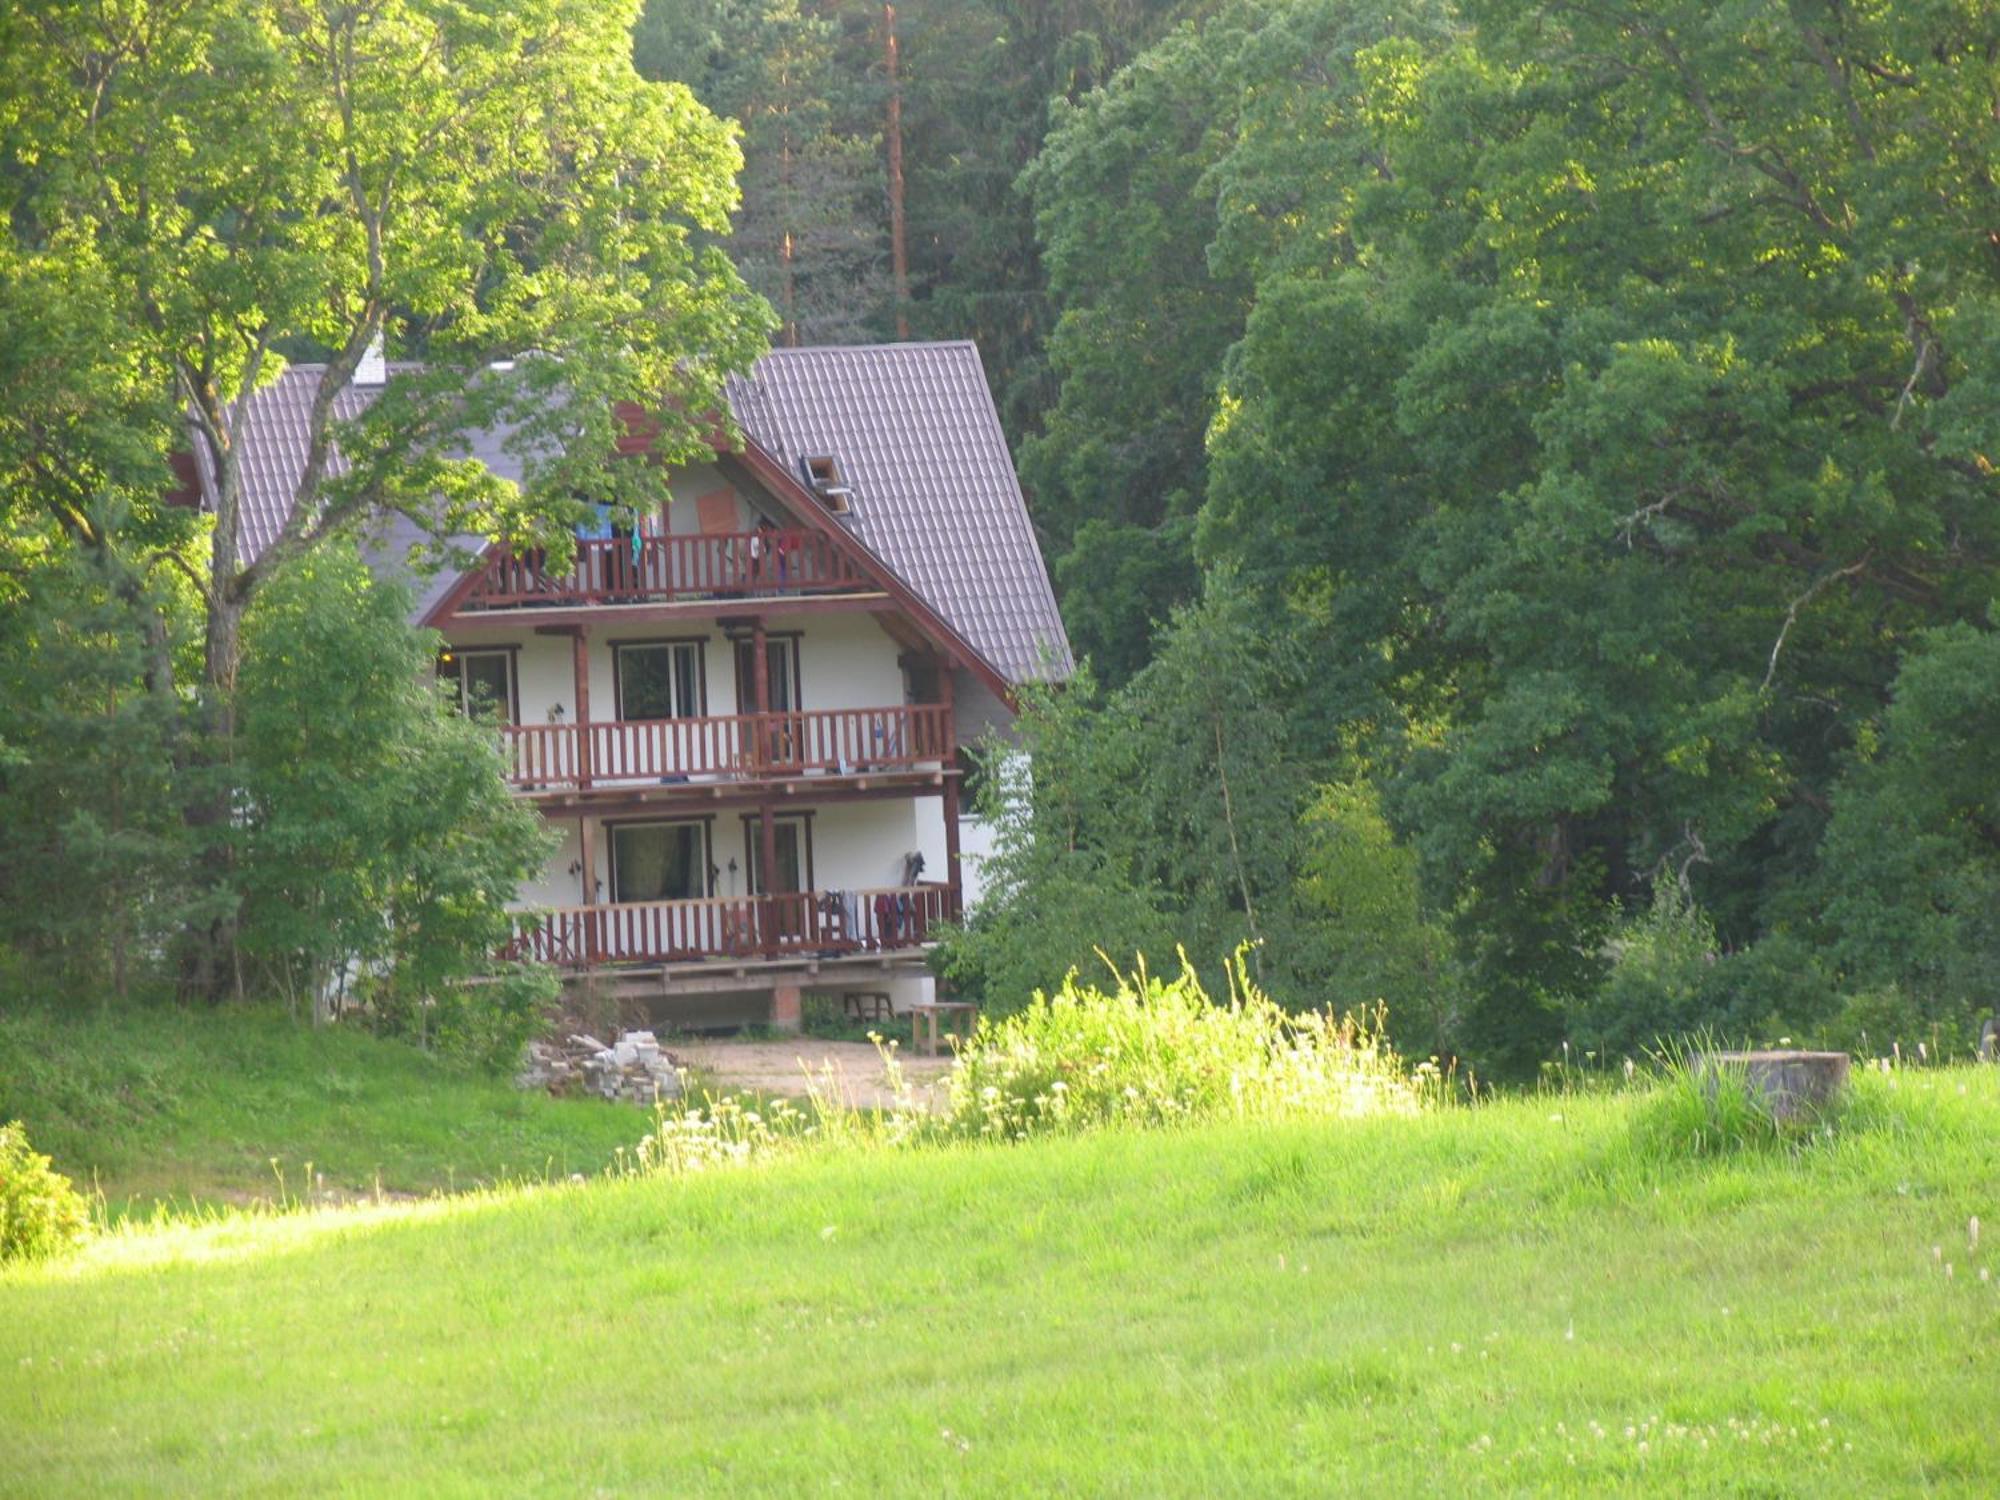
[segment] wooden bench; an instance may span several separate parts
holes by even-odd
[[[931,1001],[914,1003],[908,1009],[912,1024],[912,1050],[927,1056],[937,1056],[940,1039],[939,1019],[944,1020],[947,1029],[955,1036],[969,1036],[977,1013],[976,1003],[962,1001]]]

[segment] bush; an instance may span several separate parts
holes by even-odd
[[[83,1238],[88,1225],[87,1203],[66,1177],[51,1170],[50,1159],[31,1150],[24,1127],[19,1121],[0,1125],[0,1262],[46,1258],[70,1248]]]
[[[1239,958],[1230,968],[1231,998],[1227,1006],[1213,1003],[1183,955],[1181,975],[1168,983],[1144,971],[1117,975],[1111,992],[1078,984],[1073,973],[1053,998],[1037,992],[1027,1009],[997,1021],[983,1018],[949,1078],[946,1128],[953,1134],[1012,1139],[1110,1124],[1152,1126],[1224,1118],[1339,1117],[1415,1112],[1419,1095],[1399,1061],[1379,1037],[1379,1014],[1368,1024],[1327,1012],[1287,1013],[1250,982]]]

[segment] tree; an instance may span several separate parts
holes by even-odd
[[[1122,962],[1138,951],[1158,959],[1178,945],[1219,978],[1222,963],[1247,942],[1254,971],[1281,998],[1308,998],[1315,951],[1300,928],[1298,818],[1311,789],[1287,735],[1281,706],[1288,683],[1225,582],[1217,581],[1204,601],[1179,613],[1164,631],[1157,660],[1123,689],[1103,698],[1088,668],[1059,692],[1031,693],[1018,726],[1030,773],[990,777],[988,815],[998,824],[998,854],[985,870],[989,890],[970,929],[948,948],[945,973],[1003,1008],[1059,984],[1066,970],[1094,963],[1098,948]]]
[[[860,60],[843,52],[838,7],[787,0],[652,0],[634,32],[634,64],[645,77],[682,81],[711,109],[742,124],[742,201],[727,244],[748,284],[771,302],[779,316],[779,338],[788,344],[857,342],[880,330],[888,298],[877,92]]]
[[[187,845],[173,791],[178,708],[172,694],[149,689],[160,654],[170,659],[192,621],[191,598],[128,593],[129,578],[116,555],[73,538],[45,522],[11,524],[0,544],[0,944],[22,957],[53,996],[125,999],[140,986],[156,953],[183,919]],[[169,632],[156,653],[155,630]]]
[[[615,402],[638,399],[661,419],[656,452],[669,462],[703,451],[724,374],[747,364],[761,346],[766,314],[716,250],[694,240],[725,229],[739,157],[730,132],[680,87],[644,84],[630,68],[628,31],[636,8],[587,0],[388,0],[366,7],[281,0],[137,0],[109,7],[59,1],[9,16],[0,59],[9,218],[7,258],[55,285],[91,289],[121,331],[121,369],[167,377],[213,480],[216,499],[203,598],[202,735],[189,757],[220,765],[230,736],[243,615],[272,573],[389,509],[409,512],[438,532],[532,537],[561,553],[578,500],[651,504],[664,481],[658,467],[610,462],[619,433]],[[243,398],[275,377],[288,350],[323,351],[292,511],[278,539],[253,560],[243,548]],[[424,365],[400,370],[361,417],[337,424],[333,404],[370,345],[385,335]],[[227,778],[215,778],[188,803],[187,820],[205,842],[209,885],[227,896]],[[527,476],[518,489],[458,455],[464,433],[506,421]],[[231,929],[225,899],[216,921],[190,937],[189,986],[212,996],[223,989]]]
[[[1235,81],[1214,59],[1223,45],[1219,21],[1205,30],[1183,27],[1073,107],[1057,99],[1052,127],[1022,182],[1034,198],[1037,234],[1051,301],[1061,310],[1045,346],[1057,397],[1019,449],[1023,479],[1032,494],[1073,642],[1115,686],[1145,665],[1155,627],[1198,592],[1191,522],[1207,488],[1204,446],[1222,354],[1241,333],[1248,289],[1245,277],[1212,277],[1207,258],[1218,229],[1212,168],[1229,147],[1235,115]]]
[[[1017,183],[1048,133],[1052,100],[1080,98],[1144,48],[1190,8],[1187,0],[929,0],[901,7],[904,135],[914,146],[907,165],[912,327],[919,337],[970,338],[977,341],[1011,438],[1029,432],[1051,394],[1040,352],[1052,319],[1035,237],[1033,204]]]
[[[1293,137],[1321,137],[1317,172],[1303,158],[1224,216],[1223,233],[1261,247],[1255,309],[1225,371],[1199,548],[1236,569],[1330,672],[1309,716],[1367,734],[1395,825],[1416,838],[1432,910],[1451,912],[1478,981],[1466,1035],[1485,1058],[1521,1069],[1549,1051],[1566,1005],[1603,981],[1605,940],[1620,904],[1644,897],[1661,862],[1685,868],[1724,955],[1771,934],[1813,868],[1833,784],[1917,631],[1983,611],[1995,585],[1995,479],[1975,431],[1993,431],[1994,187],[1976,168],[2000,129],[1985,106],[1999,34],[1983,8],[1943,7],[1720,15],[1697,5],[1526,8],[1471,6],[1476,31],[1458,41],[1393,37],[1355,54],[1353,103],[1302,118]]]
[[[2000,986],[2000,810],[1995,804],[2000,777],[2000,633],[1964,624],[1927,633],[1914,644],[1895,680],[1893,699],[1878,726],[1863,736],[1852,767],[1839,783],[1811,908],[1818,918],[1806,931],[1825,949],[1844,992],[1865,995],[1895,991],[1904,998],[1905,1035],[1914,1035],[1917,1022],[1953,1022],[1962,1038],[1973,1034],[1978,1019],[1994,1013]]]
[[[537,1004],[553,994],[552,978],[493,962],[512,932],[507,903],[520,883],[540,870],[550,840],[538,814],[512,795],[499,771],[499,747],[490,729],[456,714],[435,681],[437,636],[408,626],[408,590],[375,579],[352,547],[335,545],[293,562],[261,593],[246,625],[246,655],[239,696],[243,811],[236,828],[244,886],[243,949],[278,993],[309,1000],[317,1020],[338,991],[366,1004],[377,1027],[500,1064],[515,1058]]]

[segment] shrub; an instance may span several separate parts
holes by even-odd
[[[19,1121],[0,1125],[0,1262],[43,1258],[68,1249],[83,1239],[88,1223],[87,1205],[68,1178],[52,1170],[49,1158],[31,1150],[24,1127]]]
[[[1230,966],[1231,1001],[1214,1004],[1183,954],[1181,976],[1166,982],[1140,968],[1130,975],[1116,973],[1112,991],[1079,985],[1073,973],[1054,997],[1037,992],[1027,1009],[997,1021],[983,1018],[949,1078],[945,1127],[950,1133],[1010,1139],[1112,1124],[1151,1126],[1224,1118],[1345,1117],[1416,1111],[1418,1094],[1398,1059],[1379,1038],[1379,1014],[1368,1023],[1326,1012],[1287,1013],[1249,981],[1240,958]]]

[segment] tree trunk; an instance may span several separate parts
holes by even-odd
[[[887,125],[888,186],[893,284],[897,339],[906,341],[910,335],[908,316],[909,295],[899,68],[899,48],[894,4],[884,4],[885,45],[885,68],[888,82]]]
[[[183,999],[219,1004],[237,989],[237,896],[233,882],[233,853],[229,836],[234,787],[231,769],[234,726],[234,697],[245,605],[228,583],[235,575],[235,541],[218,526],[211,586],[207,601],[203,684],[197,723],[185,760],[187,797],[182,820],[195,841],[195,902],[183,939],[179,989]]]

